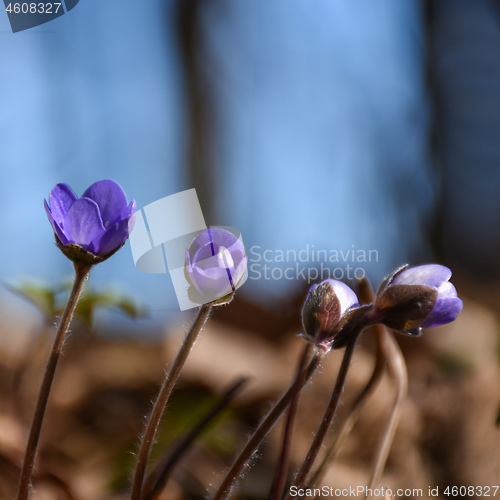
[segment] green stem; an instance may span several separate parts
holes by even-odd
[[[66,336],[71,321],[83,287],[91,267],[88,265],[79,265],[75,264],[75,280],[67,304],[60,321],[50,355],[48,359],[37,402],[28,440],[27,446],[23,463],[18,495],[18,500],[27,500],[30,492],[33,471],[36,454],[47,403],[56,369]]]
[[[235,483],[247,465],[253,454],[259,445],[269,432],[290,402],[294,394],[295,380],[291,386],[261,423],[235,461],[214,496],[213,500],[225,500],[230,493]],[[310,380],[318,367],[322,358],[327,353],[323,350],[317,350],[313,356],[306,371],[304,378],[304,385]]]
[[[131,500],[141,500],[143,484],[148,460],[154,441],[155,436],[170,395],[188,356],[200,332],[208,319],[213,304],[209,303],[201,306],[193,324],[184,341],[170,370],[165,379],[146,426],[137,458],[131,492]]]

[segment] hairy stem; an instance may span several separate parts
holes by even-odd
[[[392,333],[386,328],[382,326],[383,334],[382,348],[388,364],[389,372],[396,381],[397,385],[397,395],[392,409],[390,418],[383,438],[379,446],[376,456],[373,473],[368,488],[373,488],[379,481],[386,463],[387,459],[401,415],[408,388],[408,376],[404,358],[397,342]]]
[[[188,356],[209,316],[213,304],[209,303],[201,306],[195,319],[164,381],[147,423],[138,454],[131,491],[131,500],[141,500],[142,490],[148,460],[154,441],[155,436],[170,395]]]
[[[39,440],[48,399],[57,366],[62,350],[65,338],[83,287],[91,267],[87,265],[84,266],[75,264],[75,280],[65,309],[62,315],[57,331],[50,355],[48,359],[45,372],[40,389],[33,419],[30,431],[22,468],[18,494],[18,500],[27,500],[30,492],[34,464]]]
[[[307,455],[293,484],[298,488],[302,488],[313,466],[317,456],[333,420],[343,389],[358,336],[361,332],[361,328],[357,328],[351,332],[345,350],[341,365],[330,401],[322,421]]]
[[[294,393],[294,382],[292,385],[276,404],[270,412],[264,419],[249,440],[235,461],[216,492],[214,496],[213,500],[225,500],[230,493],[235,483],[247,465],[253,454],[259,445],[269,432],[285,409],[286,409],[292,398]],[[325,353],[323,350],[317,350],[313,356],[305,372],[304,381],[303,386],[310,380],[318,367]]]
[[[228,390],[209,412],[202,417],[191,430],[186,433],[165,455],[155,468],[146,482],[146,486],[143,490],[143,497],[147,500],[152,500],[159,496],[166,485],[171,471],[181,458],[189,449],[194,440],[213,422],[214,418],[220,414],[242,389],[244,385],[248,382],[248,378],[242,378]],[[153,484],[152,488],[148,488],[148,483]]]
[[[283,439],[282,448],[275,479],[270,496],[271,500],[278,500],[282,497],[285,485],[289,461],[293,426],[297,412],[300,390],[303,385],[305,373],[304,368],[312,345],[308,343],[305,348],[298,367],[291,400],[284,432]]]
[[[382,351],[379,338],[384,327],[380,325],[375,325],[371,327],[377,335],[377,354],[375,366],[369,381],[351,407],[348,415],[341,425],[331,446],[321,464],[308,482],[308,486],[311,487],[321,482],[324,475],[335,459],[340,450],[345,439],[350,433],[360,414],[370,397],[381,380],[386,365],[386,361]]]
[[[397,386],[397,393],[388,424],[382,440],[379,446],[374,463],[374,467],[371,479],[368,488],[373,488],[380,479],[390,450],[398,423],[401,415],[403,402],[405,400],[408,388],[408,377],[405,360],[394,336],[388,329],[382,325],[377,325],[377,340],[388,367],[390,375],[396,380]],[[364,302],[373,302],[375,297],[369,281],[366,279],[358,281],[359,295]]]

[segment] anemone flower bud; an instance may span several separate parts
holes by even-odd
[[[240,239],[230,232],[221,228],[213,227],[205,230],[196,237],[189,249],[186,249],[185,262],[185,277],[191,286],[188,290],[190,299],[199,304],[205,304],[230,294],[241,284],[246,272],[247,259],[244,246]]]
[[[354,308],[359,307],[357,296],[348,286],[341,282],[333,279],[328,279],[311,287],[305,300],[302,310],[302,321],[305,332],[314,342],[318,346],[323,346],[328,349],[330,347],[337,330],[337,327],[342,317],[349,311]]]
[[[115,253],[125,242],[129,236],[135,223],[135,199],[128,204],[126,196],[121,187],[115,182],[111,180],[102,180],[92,184],[79,199],[66,183],[59,183],[51,191],[49,195],[49,203],[44,199],[46,212],[56,237],[56,244],[67,257],[76,263],[82,263],[90,265],[96,264],[105,260]]]
[[[462,310],[463,302],[457,295],[456,289],[449,281],[452,274],[451,270],[443,266],[435,264],[431,264],[409,268],[402,268],[385,280],[377,294],[374,316],[380,316],[380,322],[393,329],[405,332],[411,335],[420,335],[421,329],[443,325],[454,321]]]

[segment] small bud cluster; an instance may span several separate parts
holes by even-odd
[[[462,310],[463,304],[454,286],[449,282],[451,271],[444,266],[432,264],[411,268],[403,267],[384,280],[376,294],[375,303],[368,306],[360,307],[355,293],[346,285],[338,281],[330,279],[315,285],[310,289],[302,309],[302,321],[305,333],[319,347],[326,349],[343,347],[350,326],[355,321],[357,329],[373,324],[380,323],[400,332],[415,336],[420,335],[421,329],[442,325],[454,321]]]

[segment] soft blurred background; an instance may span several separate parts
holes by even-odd
[[[167,195],[195,187],[208,225],[231,225],[241,231],[253,268],[233,304],[217,313],[194,352],[166,421],[162,444],[171,441],[239,376],[254,375],[232,409],[180,466],[167,497],[203,497],[204,489],[216,484],[244,437],[292,378],[300,346],[300,304],[309,285],[300,273],[287,280],[281,273],[288,267],[315,271],[322,264],[310,254],[307,262],[281,262],[278,252],[338,251],[339,261],[323,263],[352,285],[347,265],[364,271],[375,285],[398,265],[436,261],[450,267],[465,309],[455,324],[426,332],[422,339],[399,338],[408,363],[411,390],[383,483],[412,487],[494,485],[500,481],[499,432],[495,424],[500,404],[498,318],[500,287],[500,2],[495,0],[170,0],[82,0],[71,12],[45,25],[12,35],[6,13],[0,14],[1,246],[0,337],[1,391],[0,452],[7,499],[23,445],[52,326],[72,266],[56,248],[42,203],[57,182],[67,182],[79,196],[94,181],[112,177],[141,208]],[[54,393],[51,425],[47,425],[39,498],[65,497],[52,475],[72,485],[74,498],[109,498],[125,490],[143,417],[192,313],[180,313],[169,275],[142,274],[135,269],[129,245],[92,272],[88,300],[69,340]],[[326,484],[365,484],[379,424],[383,424],[392,390],[389,380],[355,430]],[[294,459],[299,464],[317,422],[307,416],[321,414],[340,356],[332,353],[321,377],[305,394]],[[247,498],[265,498],[278,450],[279,431],[267,444],[239,494]],[[345,407],[368,377],[373,361],[373,342],[365,335],[351,373],[352,392],[346,391]],[[341,260],[347,251],[372,255],[371,262]]]

